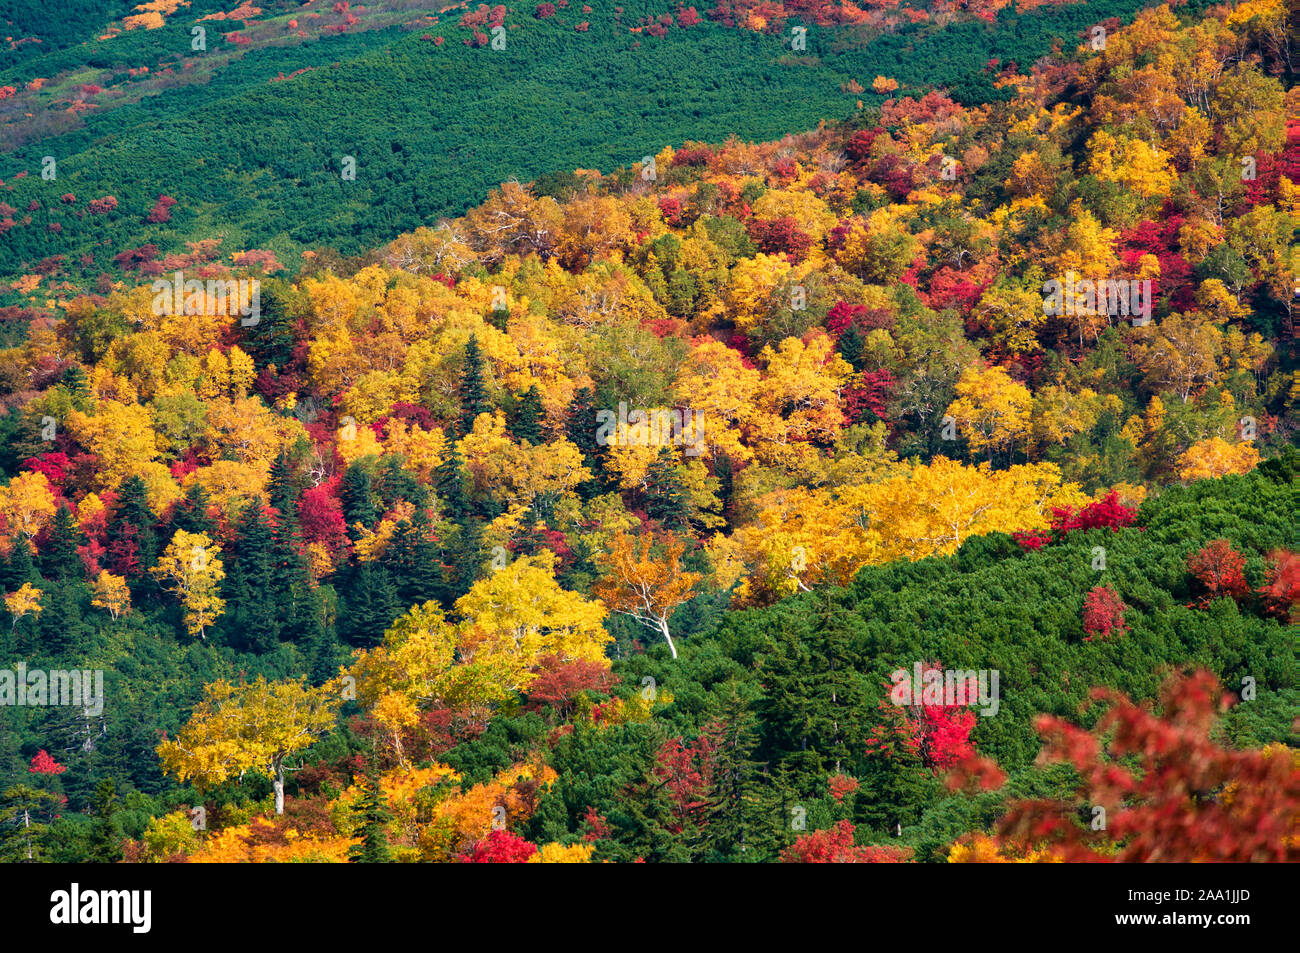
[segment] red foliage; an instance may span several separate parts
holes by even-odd
[[[1198,552],[1188,557],[1188,569],[1207,590],[1200,604],[1206,606],[1215,599],[1226,597],[1238,600],[1251,591],[1243,573],[1246,558],[1235,551],[1228,539],[1217,539],[1210,542]]]
[[[1275,550],[1268,555],[1273,563],[1264,586],[1257,593],[1261,600],[1261,608],[1266,615],[1286,621],[1294,621],[1295,607],[1300,598],[1300,556],[1288,550]]]
[[[878,705],[884,717],[872,730],[865,746],[869,754],[893,755],[899,750],[899,745],[919,758],[923,764],[933,772],[939,774],[974,756],[976,752],[969,736],[975,725],[975,716],[968,706],[975,700],[967,698],[965,704],[925,704],[919,700],[923,686],[912,686],[912,704],[899,705],[892,702],[890,695],[895,685],[886,683],[889,690]],[[938,662],[928,662],[923,665],[923,672],[942,670]]]
[[[793,264],[797,264],[805,258],[812,243],[811,237],[801,230],[795,220],[789,216],[775,219],[751,219],[747,229],[751,238],[758,246],[761,252],[772,255],[783,255]]]
[[[675,738],[663,743],[657,754],[654,775],[666,787],[673,806],[674,821],[665,826],[674,833],[680,833],[688,823],[694,824],[702,821],[702,813],[706,803],[706,795],[711,782],[713,746],[707,735],[703,734],[693,745],[684,745],[681,738]]]
[[[682,223],[682,204],[679,199],[672,197],[664,197],[659,200],[658,205],[660,211],[666,223],[673,227],[679,227]]]
[[[1085,597],[1083,611],[1084,630],[1090,634],[1084,640],[1091,641],[1094,637],[1104,639],[1129,630],[1124,621],[1124,611],[1128,608],[1117,593],[1108,586],[1096,586]]]
[[[170,208],[177,204],[177,200],[167,195],[159,195],[154,206],[144,221],[151,224],[164,223],[170,221]]]
[[[118,203],[116,198],[112,195],[92,200],[87,204],[88,211],[92,214],[103,214],[116,209]]]
[[[553,17],[556,11],[554,4],[547,2],[537,5],[534,16],[538,19],[543,19]]]
[[[696,25],[702,21],[694,5],[684,10],[679,6],[678,10],[677,21],[679,26],[684,28]]]
[[[322,543],[333,552],[346,548],[348,542],[346,522],[343,515],[341,503],[336,494],[340,478],[336,478],[304,491],[299,502],[299,517],[304,543]]]
[[[539,660],[541,673],[529,686],[525,710],[540,711],[549,705],[562,719],[566,719],[572,713],[575,701],[582,692],[589,690],[607,694],[619,680],[608,667],[597,662],[582,660],[567,662],[557,655],[546,655]]]
[[[1216,746],[1209,737],[1217,713],[1231,703],[1212,674],[1204,670],[1168,682],[1162,694],[1162,717],[1110,689],[1094,689],[1091,696],[1109,707],[1091,733],[1051,716],[1039,716],[1035,726],[1044,740],[1044,759],[1071,764],[1083,776],[1082,803],[1106,808],[1105,828],[1097,832],[1078,824],[1078,804],[1071,802],[1036,801],[1016,803],[999,825],[998,837],[1015,846],[1046,846],[1067,862],[1294,862],[1300,859],[1300,840],[1296,836],[1300,807],[1300,772],[1289,749],[1234,751]],[[1125,769],[1120,760],[1132,755],[1140,760],[1136,770]],[[1097,853],[1095,847],[1116,847],[1115,852]]]
[[[475,843],[470,851],[457,858],[460,863],[526,863],[530,857],[537,852],[537,847],[520,836],[506,830],[492,830],[487,837]]]
[[[910,861],[912,849],[892,846],[855,846],[853,842],[855,831],[854,825],[849,820],[841,820],[832,828],[812,832],[801,836],[781,854],[781,863],[901,863]]]
[[[613,834],[605,816],[597,813],[594,807],[589,807],[583,817],[588,830],[583,834],[583,839],[588,842],[592,842],[603,839],[607,839]]]
[[[67,770],[66,766],[58,764],[43,748],[30,762],[29,773],[45,775],[58,775],[63,773]]]
[[[856,779],[842,774],[831,775],[828,781],[828,785],[831,796],[839,803],[843,803],[844,798],[858,789],[860,785]]]
[[[870,158],[872,147],[876,139],[884,131],[879,128],[868,130],[861,130],[855,133],[846,145],[846,152],[849,159],[856,164],[862,164]]]

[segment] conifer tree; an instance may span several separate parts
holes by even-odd
[[[461,438],[472,431],[474,421],[479,414],[490,411],[491,407],[487,397],[484,379],[484,364],[481,350],[475,336],[471,336],[466,346],[464,366],[461,377],[459,391],[461,412],[458,420],[457,433]]]
[[[377,773],[372,769],[366,776],[361,799],[353,811],[360,822],[358,833],[362,841],[349,849],[349,861],[356,863],[388,863],[391,859],[386,828],[392,818],[381,790]]]
[[[48,579],[62,581],[82,579],[86,573],[77,548],[86,542],[67,503],[60,505],[47,531],[47,537],[41,559],[42,574]]]
[[[647,476],[648,487],[645,493],[646,512],[653,519],[659,520],[665,528],[681,527],[686,524],[688,510],[684,485],[677,471],[677,458],[671,447],[662,447],[650,467]]]
[[[535,383],[520,397],[510,423],[510,432],[517,441],[525,441],[535,446],[543,442],[541,426],[543,408],[540,394]]]

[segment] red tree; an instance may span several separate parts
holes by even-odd
[[[1188,558],[1188,568],[1207,591],[1200,603],[1204,607],[1217,598],[1227,597],[1237,600],[1249,593],[1250,588],[1244,576],[1245,557],[1234,550],[1228,539],[1216,539]]]
[[[833,827],[809,833],[800,837],[780,855],[782,863],[903,863],[910,859],[912,851],[907,848],[888,846],[853,845],[855,827],[849,820],[842,820]]]
[[[1084,601],[1083,616],[1084,630],[1090,634],[1085,637],[1085,641],[1090,641],[1095,637],[1103,639],[1128,630],[1123,614],[1127,607],[1116,592],[1108,586],[1097,586],[1090,591]]]
[[[530,857],[537,852],[537,847],[520,836],[509,831],[499,829],[491,831],[487,837],[475,843],[471,850],[459,857],[459,863],[526,863]]]
[[[1265,584],[1258,592],[1264,613],[1269,616],[1284,620],[1293,620],[1295,613],[1295,607],[1300,598],[1300,556],[1288,550],[1276,550],[1268,554],[1273,563]]]
[[[58,775],[63,773],[67,770],[66,766],[59,764],[43,749],[30,761],[29,772],[44,775]]]
[[[1109,707],[1091,733],[1051,716],[1041,715],[1035,724],[1045,743],[1042,761],[1070,763],[1083,777],[1082,807],[1106,809],[1104,825],[1097,831],[1079,824],[1079,802],[1036,801],[1016,803],[998,826],[998,839],[1013,846],[1047,846],[1065,861],[1118,862],[1293,862],[1300,859],[1300,775],[1292,750],[1279,746],[1261,750],[1231,751],[1209,740],[1216,714],[1233,702],[1231,696],[1220,693],[1216,677],[1204,670],[1169,681],[1162,693],[1162,717],[1108,688],[1094,689],[1091,696]],[[1119,762],[1130,755],[1138,759],[1138,769],[1131,771]]]

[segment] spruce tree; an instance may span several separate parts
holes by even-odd
[[[491,407],[487,397],[484,379],[484,362],[476,336],[471,336],[466,346],[464,366],[461,378],[459,391],[461,408],[456,432],[461,438],[472,431],[474,421],[479,414],[490,411]]]
[[[119,488],[117,501],[107,525],[106,536],[110,544],[121,542],[133,547],[139,575],[146,578],[147,571],[154,566],[161,549],[156,531],[157,517],[149,507],[147,487],[142,478],[136,474],[124,480]]]
[[[457,446],[453,446],[452,450],[438,468],[435,474],[437,494],[443,505],[443,511],[447,519],[458,523],[464,520],[470,509],[470,501],[467,484],[467,476],[464,465],[464,461]]]
[[[358,462],[354,462],[345,472],[340,488],[340,500],[347,525],[349,536],[355,540],[360,535],[357,524],[367,528],[372,528],[378,520],[379,514],[374,499],[371,474]]]
[[[653,519],[659,520],[665,528],[680,527],[686,525],[688,509],[685,489],[681,478],[677,471],[677,458],[672,449],[666,446],[661,449],[649,468],[647,476],[648,487],[645,494],[646,513]]]
[[[293,299],[291,289],[279,280],[262,281],[259,288],[260,310],[256,324],[245,327],[242,349],[253,358],[255,367],[260,370],[270,365],[282,368],[291,362],[295,343],[293,331],[294,319],[292,312]]]
[[[725,691],[714,718],[703,731],[711,743],[712,770],[710,787],[706,795],[704,841],[708,861],[757,862],[769,859],[773,851],[776,816],[773,793],[760,764],[752,756],[758,744],[754,713],[734,682]]]
[[[46,578],[59,581],[78,580],[85,576],[85,568],[77,549],[87,541],[79,528],[69,506],[65,503],[58,508],[47,532],[47,538],[41,558],[41,571]]]
[[[367,774],[361,799],[354,809],[354,814],[360,822],[358,829],[362,841],[349,849],[349,861],[356,863],[386,863],[391,861],[387,832],[387,826],[392,819],[380,788],[378,775],[372,770]]]
[[[543,406],[537,386],[534,384],[520,397],[510,423],[510,432],[517,441],[525,441],[534,446],[542,443],[541,421],[543,413]]]
[[[93,863],[118,863],[123,857],[123,843],[126,838],[121,825],[120,813],[118,809],[119,800],[114,782],[111,778],[104,778],[97,786],[94,805],[94,820],[90,827],[87,860]]]
[[[286,448],[276,458],[271,467],[268,484],[269,504],[283,517],[296,517],[296,506],[300,491],[297,481],[297,473]]]
[[[238,541],[228,580],[226,616],[230,619],[226,627],[237,644],[259,654],[269,651],[278,644],[285,608],[273,596],[273,536],[261,504],[255,501],[247,506],[238,523]]]
[[[347,631],[349,644],[364,648],[370,648],[381,644],[385,632],[401,612],[397,593],[387,571],[375,561],[367,561],[359,564],[352,574],[352,584],[347,593]]]
[[[604,473],[601,449],[596,440],[597,430],[592,389],[584,387],[576,391],[568,409],[566,423],[566,437],[581,451],[583,465],[593,474],[592,478],[578,485],[575,492],[585,501],[601,493],[601,480]]]
[[[215,530],[214,522],[208,511],[209,499],[206,491],[198,480],[194,480],[186,492],[184,499],[178,504],[172,514],[171,525],[173,531],[182,530],[192,533],[202,533],[211,537]]]

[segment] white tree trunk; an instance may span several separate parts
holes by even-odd
[[[666,618],[660,619],[660,628],[665,639],[670,648],[671,653],[674,660],[678,657],[673,640],[672,640]]]

